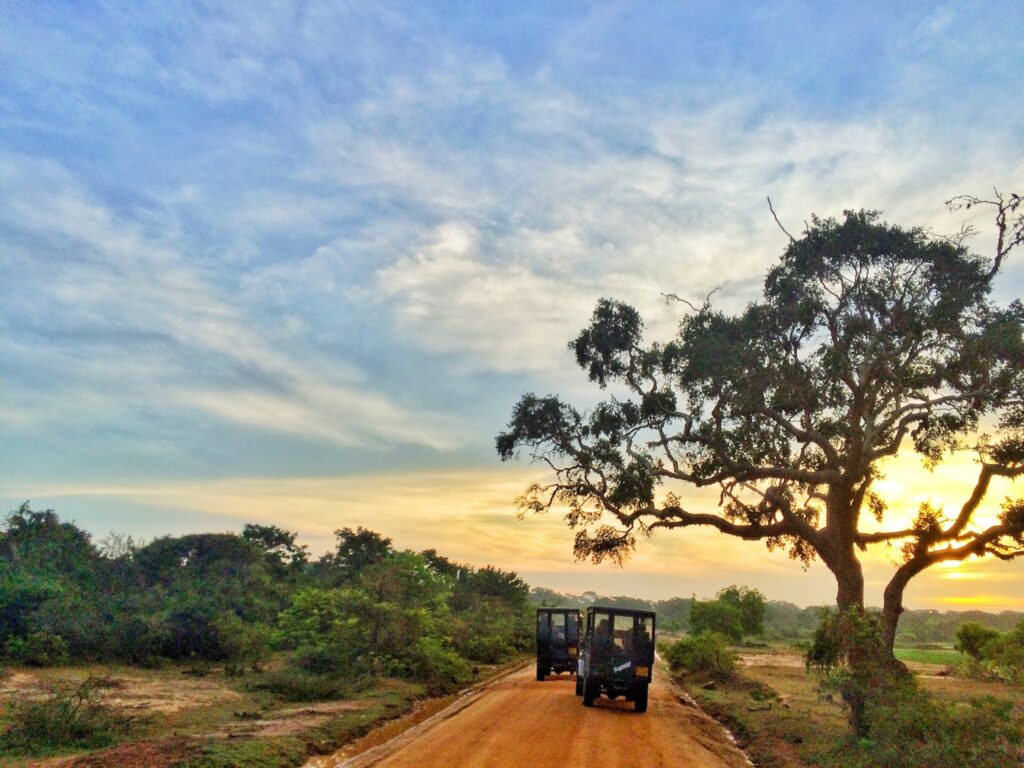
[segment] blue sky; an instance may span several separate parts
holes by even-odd
[[[496,562],[566,588],[689,594],[721,586],[703,569],[657,564],[701,561],[690,539],[667,537],[624,573],[572,564],[569,534],[555,521],[514,521],[510,499],[535,469],[498,466],[492,443],[521,391],[558,391],[585,402],[593,396],[564,348],[601,296],[625,298],[641,308],[653,333],[670,334],[680,310],[659,300],[661,290],[700,298],[717,284],[726,309],[746,302],[784,243],[763,202],[767,194],[793,229],[813,213],[835,215],[850,207],[880,208],[891,220],[953,232],[961,224],[942,208],[952,194],[1014,187],[1024,176],[1024,101],[1019,97],[1023,8],[1019,3],[523,3],[45,3],[0,1],[0,502],[49,505],[97,533],[123,529],[142,537],[203,528],[232,529],[253,518],[296,528],[318,549],[340,525],[369,524],[407,546],[433,546],[470,560]],[[767,582],[798,603],[828,598],[784,563]],[[1002,298],[1021,295],[1024,269],[1013,263],[998,288]]]

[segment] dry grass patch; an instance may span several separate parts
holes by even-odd
[[[704,708],[730,729],[759,768],[806,768],[813,766],[836,768],[893,765],[892,743],[858,741],[854,739],[847,722],[845,710],[838,701],[820,693],[816,678],[805,670],[801,653],[775,649],[769,653],[742,654],[738,672],[729,679],[703,686],[703,679],[683,680],[684,684]],[[959,715],[985,718],[992,709],[980,699],[987,696],[1014,704],[1010,717],[1024,725],[1024,693],[1001,683],[932,675],[918,677],[922,690],[937,695],[941,707],[952,705]],[[916,765],[914,754],[917,748],[908,742],[904,753],[899,756],[899,765]],[[980,753],[995,753],[994,742],[990,751],[985,743],[977,745]],[[980,730],[995,721],[978,721]],[[871,762],[877,752],[883,762]]]

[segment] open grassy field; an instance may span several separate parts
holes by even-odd
[[[883,763],[872,762],[870,742],[855,739],[848,725],[844,708],[838,699],[821,691],[816,677],[806,671],[801,653],[797,649],[775,647],[753,651],[742,649],[737,673],[728,680],[712,682],[696,677],[681,681],[700,705],[729,728],[758,768],[849,768],[886,767]],[[999,682],[967,680],[945,675],[945,655],[929,656],[923,652],[928,659],[941,659],[940,664],[907,660],[922,687],[938,696],[941,705],[967,710],[981,697],[992,697],[1013,703],[1012,715],[1024,725],[1024,692]],[[908,741],[906,748],[911,754],[915,746]],[[1006,768],[1015,768],[1020,763],[1012,762]],[[915,764],[911,755],[907,764]]]
[[[127,768],[226,768],[239,765],[271,768],[303,764],[309,755],[331,752],[380,723],[410,711],[426,697],[421,685],[393,679],[381,679],[322,697],[298,695],[311,701],[298,701],[281,670],[272,665],[267,672],[230,676],[219,669],[180,665],[150,670],[106,664],[42,669],[16,668],[0,669],[0,710],[9,712],[13,703],[44,702],[55,686],[71,690],[89,678],[97,682],[97,700],[125,726],[111,746],[96,750],[64,751],[47,749],[44,743],[29,754],[0,755],[2,768],[89,768],[112,765]],[[480,666],[477,679],[486,679],[500,668]]]
[[[952,666],[959,664],[964,658],[960,652],[952,649],[927,649],[905,648],[895,648],[895,654],[898,659],[907,663],[914,663],[935,665]]]

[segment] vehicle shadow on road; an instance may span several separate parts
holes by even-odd
[[[635,712],[634,703],[623,700],[612,701],[605,698],[600,698],[594,701],[593,710],[600,710],[627,715],[634,715],[643,714]]]

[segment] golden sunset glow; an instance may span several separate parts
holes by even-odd
[[[831,602],[835,587],[831,574],[818,563],[806,574],[781,552],[770,553],[760,543],[744,542],[707,529],[663,531],[640,543],[624,569],[608,562],[597,566],[573,560],[572,535],[557,512],[517,519],[513,501],[529,483],[546,479],[542,469],[517,464],[488,470],[395,473],[379,472],[345,476],[279,479],[239,478],[202,482],[169,482],[144,484],[40,486],[31,494],[65,507],[75,498],[145,505],[155,509],[180,509],[212,516],[225,529],[239,529],[244,522],[274,523],[302,531],[302,538],[316,554],[330,548],[335,528],[363,526],[391,536],[399,547],[417,549],[435,548],[454,559],[477,565],[491,564],[520,571],[534,584],[578,593],[589,589],[657,598],[710,594],[731,582],[756,584],[771,597],[806,604]],[[972,558],[964,562],[946,562],[915,579],[906,598],[912,607],[937,608],[965,605],[994,610],[1019,608],[1024,565]],[[896,530],[909,524],[924,500],[953,514],[972,489],[977,470],[971,456],[961,453],[930,473],[911,455],[888,463],[878,488],[890,505],[884,528]],[[881,592],[900,558],[899,545],[870,547],[863,555],[869,603],[880,603]],[[1010,482],[997,481],[978,515],[984,525],[995,519],[1002,498],[1016,490]],[[708,488],[682,497],[694,511],[714,511],[718,492]]]

